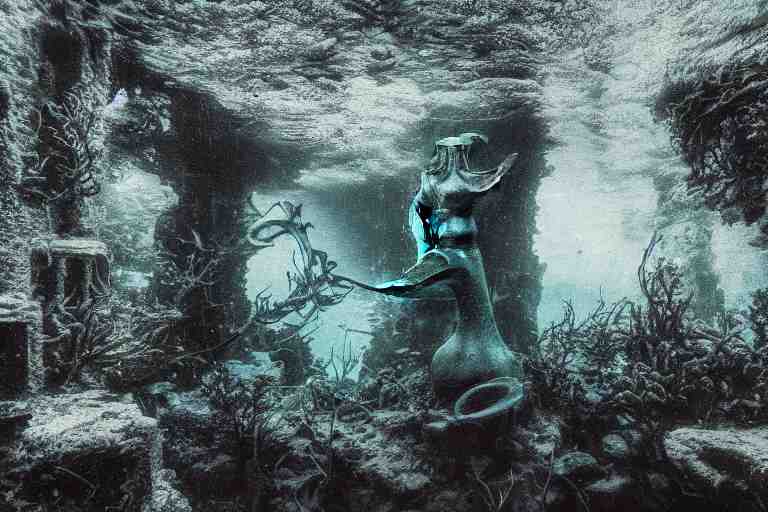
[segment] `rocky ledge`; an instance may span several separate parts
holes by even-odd
[[[110,510],[154,512],[164,510],[163,505],[169,502],[181,505],[186,501],[173,490],[169,482],[171,475],[153,466],[153,452],[159,445],[159,431],[156,420],[144,416],[129,396],[123,397],[96,390],[86,392],[51,395],[13,403],[14,410],[23,410],[28,420],[26,427],[17,429],[16,436],[0,449],[0,510]],[[176,505],[172,510],[185,510]]]
[[[680,428],[667,434],[664,442],[667,456],[680,473],[682,481],[689,491],[706,497],[711,501],[734,504],[749,502],[761,502],[768,497],[768,427],[760,427],[751,429],[724,429]]]

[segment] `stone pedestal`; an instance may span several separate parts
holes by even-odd
[[[99,240],[43,238],[33,240],[30,255],[32,297],[40,302],[43,315],[43,332],[47,338],[43,344],[42,355],[46,384],[57,385],[62,377],[62,355],[72,352],[72,343],[71,334],[64,321],[66,311],[75,311],[84,304],[91,304],[101,310],[107,307],[110,290],[110,270],[107,246]]]
[[[32,270],[31,280],[32,294],[41,301],[46,312],[57,307],[77,306],[91,300],[97,300],[108,295],[110,288],[110,270],[107,247],[102,241],[83,239],[37,239],[33,241],[30,259]],[[46,328],[46,334],[55,335],[60,333],[47,332],[51,329]]]

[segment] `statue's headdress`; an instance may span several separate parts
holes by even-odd
[[[517,154],[511,154],[500,164],[493,164],[488,146],[489,138],[481,133],[467,132],[455,137],[449,137],[441,139],[435,142],[434,153],[429,165],[424,173],[430,183],[425,187],[431,190],[425,191],[427,195],[435,195],[435,204],[441,204],[447,202],[437,197],[455,196],[479,194],[487,191],[499,182],[502,177],[509,171],[517,158]]]

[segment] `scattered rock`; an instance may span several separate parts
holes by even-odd
[[[59,506],[69,505],[72,509],[103,510],[113,508],[138,512],[151,490],[151,446],[159,434],[156,421],[143,415],[135,404],[105,392],[93,390],[85,392],[41,397],[27,404],[32,415],[28,428],[21,433],[7,477],[21,484],[17,497],[27,497],[37,503],[55,503]]]
[[[341,34],[340,39],[344,41],[356,41],[362,38],[363,36],[362,32],[356,31],[346,31]]]
[[[390,59],[393,55],[391,48],[376,48],[371,51],[371,55],[375,60],[382,61]]]
[[[768,427],[763,427],[754,429],[740,430],[732,429],[716,430],[689,428],[681,428],[668,433],[664,439],[664,446],[669,459],[693,488],[708,494],[726,482],[741,482],[746,487],[764,494],[768,481]]]
[[[368,65],[366,69],[369,73],[374,74],[394,69],[398,61],[393,57],[392,57],[385,60],[381,61],[374,62]]]
[[[264,377],[274,378],[276,382],[281,382],[283,372],[280,366],[273,363],[269,358],[269,354],[265,352],[261,353],[252,352],[248,364],[238,360],[232,360],[226,361],[223,365],[233,377],[244,382],[252,383],[259,378]],[[262,354],[261,358],[257,357]]]
[[[334,465],[345,475],[338,477],[345,483],[343,492],[334,495],[334,504],[354,503],[357,508],[366,501],[371,504],[366,510],[379,506],[383,512],[406,509],[408,504],[419,506],[430,501],[428,491],[434,484],[432,476],[417,449],[420,425],[416,424],[414,414],[402,411],[374,411],[366,429],[357,428],[363,423],[350,423],[336,422],[334,439],[332,445]],[[292,510],[281,503],[281,496],[291,495],[304,487],[306,482],[318,472],[316,461],[321,465],[328,463],[326,448],[331,414],[315,415],[313,427],[319,440],[313,441],[293,436],[294,429],[282,426],[271,437],[282,453],[278,458],[278,469],[274,483],[277,495],[272,503],[275,510]],[[389,509],[388,504],[399,504]],[[375,490],[375,496],[371,495],[370,490]]]
[[[617,462],[627,463],[630,458],[637,454],[630,447],[625,439],[620,434],[612,433],[603,437],[602,442],[602,450],[604,455],[611,460]]]
[[[338,42],[338,38],[332,37],[323,40],[310,47],[306,53],[307,60],[318,61],[324,60],[330,57],[333,49]]]
[[[597,461],[592,455],[582,452],[574,451],[561,456],[554,460],[553,473],[560,477],[566,478],[575,484],[580,485],[586,485],[606,475],[605,469],[599,465]]]
[[[689,345],[691,349],[697,357],[703,357],[709,354],[713,351],[714,346],[714,342],[712,340],[704,338],[697,338],[689,341]]]
[[[655,472],[652,472],[647,475],[648,484],[653,492],[660,494],[666,494],[670,492],[671,488],[671,483],[669,478],[663,474]]]
[[[591,484],[584,489],[585,494],[589,497],[590,510],[594,512],[601,511],[615,511],[629,508],[635,510],[639,500],[636,491],[635,481],[628,476],[614,474]]]
[[[562,443],[562,436],[558,417],[536,413],[534,413],[530,421],[523,427],[517,427],[514,437],[527,447],[531,448],[539,461],[546,463],[549,459],[552,452]]]

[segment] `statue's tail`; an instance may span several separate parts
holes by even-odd
[[[512,377],[503,377],[473,386],[461,395],[454,405],[453,415],[441,420],[433,421],[424,425],[424,434],[433,442],[465,436],[467,427],[482,430],[494,422],[504,417],[511,417],[523,409],[526,397],[525,386],[519,379]]]
[[[448,279],[466,272],[463,267],[450,264],[448,257],[438,250],[433,250],[424,255],[415,265],[407,270],[397,279],[379,284],[372,285],[344,276],[334,275],[336,280],[346,282],[367,290],[392,296],[411,298],[432,298],[453,300],[454,296],[451,290],[443,283]]]

